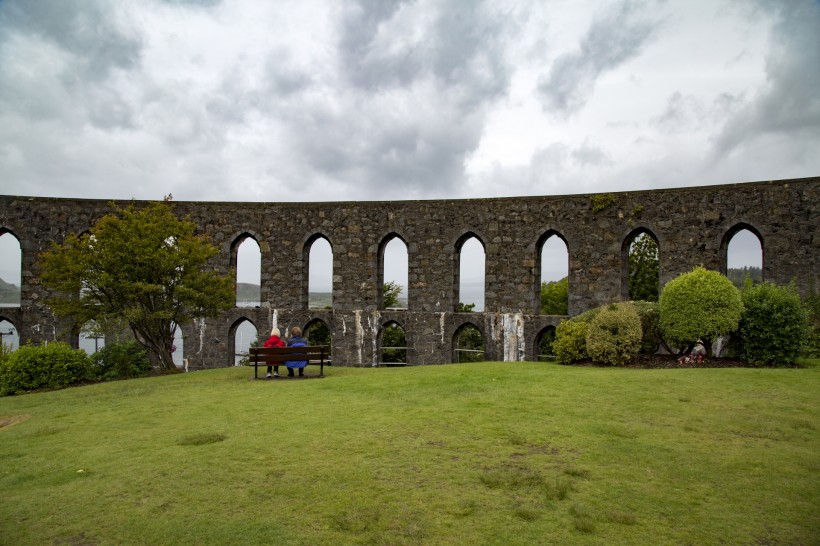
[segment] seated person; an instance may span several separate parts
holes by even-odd
[[[307,341],[302,337],[302,330],[298,327],[293,327],[291,330],[291,337],[287,343],[288,346],[303,347],[307,347]],[[289,361],[285,363],[288,368],[288,376],[293,377],[294,375],[294,369],[298,369],[300,378],[304,376],[303,372],[307,364],[306,360],[302,361]]]
[[[277,327],[273,327],[270,337],[264,342],[264,347],[286,347],[287,345],[284,340],[280,339],[280,331]],[[278,365],[273,367],[273,377],[279,377],[278,371],[279,367]],[[269,365],[267,368],[267,378],[272,378],[271,374],[272,366]]]

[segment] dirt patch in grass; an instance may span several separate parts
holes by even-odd
[[[23,414],[24,415],[14,415],[8,416],[4,415],[0,415],[0,431],[10,427],[16,424],[24,421],[30,418],[32,416]]]

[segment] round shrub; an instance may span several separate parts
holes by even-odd
[[[152,368],[146,349],[133,340],[122,342],[117,342],[106,345],[92,356],[95,372],[100,380],[122,379],[143,376],[149,374]]]
[[[715,271],[711,271],[699,266],[690,272],[685,273],[670,281],[664,286],[659,299],[660,325],[661,331],[666,342],[687,354],[700,339],[707,348],[707,354],[711,354],[711,345],[718,336],[729,334],[737,329],[743,308],[740,293],[728,278]]]
[[[53,342],[43,346],[25,345],[20,347],[7,358],[0,366],[0,395],[7,395],[48,388],[57,389],[87,381],[94,378],[90,360],[83,350],[71,348],[68,344],[61,342]]]
[[[619,366],[625,365],[637,355],[640,349],[642,336],[641,321],[637,311],[631,302],[618,305],[611,305],[601,310],[589,323],[586,336],[586,349],[589,356],[593,361]]]
[[[560,363],[565,364],[584,359],[588,357],[586,349],[586,336],[588,324],[584,321],[571,319],[560,322],[556,329],[556,337],[553,343],[553,350],[555,355]]]
[[[804,341],[808,323],[808,314],[800,299],[798,292],[794,286],[779,286],[766,282],[745,288],[741,293],[744,308],[739,327],[739,335],[744,359],[751,364],[764,365],[791,364],[800,353]]]

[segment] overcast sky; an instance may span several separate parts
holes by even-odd
[[[703,185],[820,175],[820,0],[522,0],[514,1],[422,0],[418,1],[256,0],[0,0],[0,194],[156,200],[171,192],[176,200],[303,201],[459,198],[566,194]]]

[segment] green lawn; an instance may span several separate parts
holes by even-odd
[[[326,378],[313,380],[251,381],[252,368],[235,368],[104,384],[0,399],[0,544],[560,544],[820,544],[820,368],[640,370],[561,366],[543,363],[480,363],[456,365],[379,369],[329,368]]]

